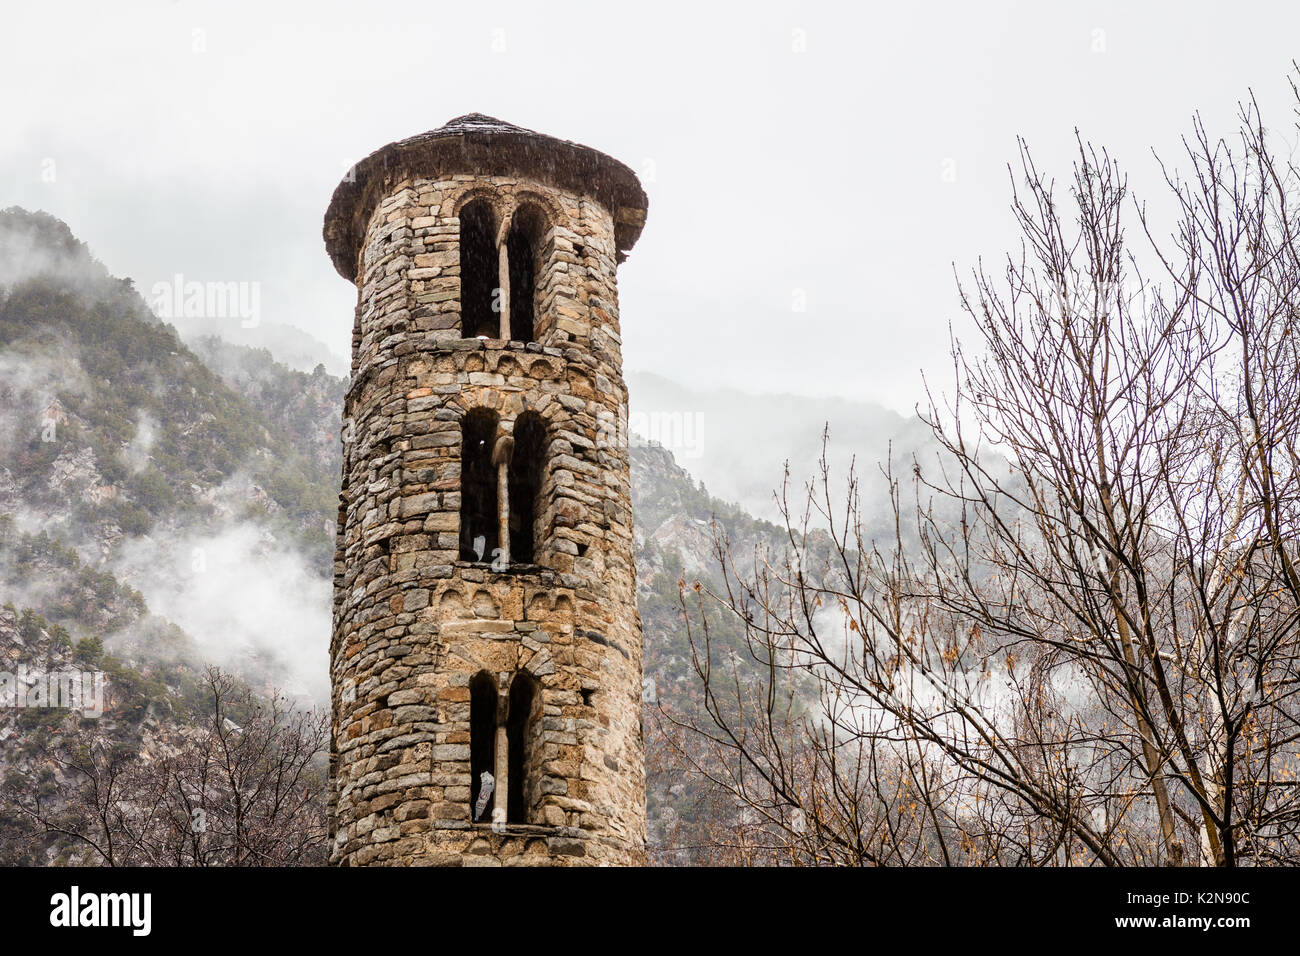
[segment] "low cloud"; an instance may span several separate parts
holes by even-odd
[[[177,531],[161,531],[122,542],[113,560],[113,571],[143,594],[152,612],[176,623],[196,642],[204,658],[247,679],[268,681],[291,693],[306,695],[318,702],[328,701],[328,637],[331,627],[332,583],[313,572],[305,557],[253,522],[228,522],[213,528],[192,527]]]

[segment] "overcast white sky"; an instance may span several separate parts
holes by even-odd
[[[691,384],[869,399],[909,412],[920,395],[919,369],[945,371],[947,323],[959,319],[951,265],[1000,256],[1015,239],[1007,211],[1009,163],[1018,133],[1027,137],[1042,166],[1067,174],[1075,126],[1127,165],[1135,191],[1159,195],[1150,149],[1174,157],[1193,111],[1200,108],[1212,130],[1230,131],[1234,102],[1253,86],[1272,124],[1291,123],[1287,71],[1300,50],[1300,5],[1292,3],[744,3],[725,8],[701,3],[249,3],[6,3],[0,32],[0,204],[46,209],[67,221],[113,273],[132,276],[143,291],[179,272],[190,280],[260,282],[263,320],[298,324],[346,355],[355,292],[329,265],[319,234],[328,197],[348,165],[380,146],[473,110],[601,149],[640,171],[651,199],[648,227],[620,275],[626,365]],[[797,289],[806,295],[806,312],[791,309]]]

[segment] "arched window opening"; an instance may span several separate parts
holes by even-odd
[[[510,312],[510,339],[521,341],[535,341],[537,287],[541,261],[541,243],[545,232],[546,220],[540,209],[530,203],[519,207],[513,215],[507,237],[507,251],[509,266]]]
[[[471,708],[470,722],[471,738],[470,746],[471,786],[470,807],[472,818],[476,821],[490,821],[493,802],[490,794],[480,813],[478,807],[483,781],[483,773],[495,774],[495,750],[498,695],[495,680],[487,671],[480,671],[470,680]]]
[[[531,753],[532,748],[531,733],[534,721],[534,710],[538,696],[535,679],[525,671],[515,676],[510,687],[507,732],[509,761],[508,778],[507,823],[528,823],[527,796],[530,790],[527,776],[532,764]]]
[[[509,469],[508,491],[510,512],[509,525],[511,561],[515,563],[533,563],[536,559],[536,527],[542,475],[542,463],[545,441],[545,428],[542,418],[535,412],[524,412],[516,421],[514,428],[514,447]]]
[[[470,201],[460,212],[460,266],[462,337],[469,338],[484,336],[496,339],[500,334],[500,312],[493,309],[498,287],[499,263],[495,237],[496,225],[491,206],[485,199]],[[504,303],[497,303],[498,309],[504,307]]]
[[[476,562],[491,562],[499,545],[498,482],[496,467],[492,463],[492,453],[499,417],[491,409],[477,408],[465,414],[461,424],[462,441],[460,523],[460,560]]]

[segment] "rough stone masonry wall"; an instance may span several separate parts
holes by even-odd
[[[641,716],[641,628],[635,601],[629,467],[619,422],[626,417],[626,391],[622,380],[612,218],[599,203],[534,182],[464,175],[393,183],[369,220],[359,261],[352,385],[345,408],[345,461],[335,565],[335,610],[331,657],[335,743],[331,755],[334,861],[345,865],[639,863],[644,859],[644,770]],[[502,571],[458,560],[462,416],[479,405],[498,412],[507,431],[524,410],[536,411],[547,425],[535,564]],[[543,208],[550,225],[542,241],[536,343],[460,338],[458,210],[480,195],[492,201],[500,224],[520,200]],[[470,821],[470,678],[483,669],[493,675],[505,696],[515,673],[527,670],[540,687],[540,710],[530,738],[532,772],[526,782],[528,823],[494,827]]]

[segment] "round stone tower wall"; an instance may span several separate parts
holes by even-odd
[[[366,220],[358,217],[352,379],[344,414],[344,469],[335,564],[335,602],[331,660],[333,695],[332,860],[341,865],[639,864],[645,860],[644,764],[641,719],[641,627],[636,605],[629,467],[625,437],[626,391],[621,372],[614,213],[599,201],[537,179],[457,171],[381,183]],[[478,409],[496,423],[494,438],[508,450],[522,415],[542,425],[531,552],[526,563],[483,554],[465,558],[461,526],[466,416]],[[501,232],[526,205],[536,226],[535,320],[532,342],[462,336],[462,210],[480,200]],[[471,771],[478,726],[473,695],[494,693],[496,780],[512,771],[512,819],[505,819],[503,791],[484,801]]]

